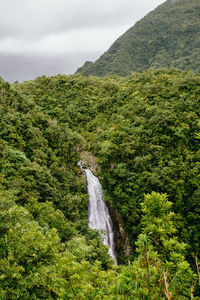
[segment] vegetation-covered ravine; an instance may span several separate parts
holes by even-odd
[[[156,71],[151,70],[140,74],[134,73],[128,77],[115,76],[106,78],[60,75],[53,77],[39,77],[33,81],[11,84],[0,80],[0,299],[184,299],[197,299],[200,294],[199,278],[200,238],[200,75],[176,70],[161,69]],[[131,254],[126,258],[120,250],[122,246],[122,239],[116,240],[119,266],[114,265],[98,233],[88,228],[87,210],[88,200],[85,178],[77,164],[79,160],[91,154],[97,168],[95,173],[100,178],[109,207],[122,222],[131,247]]]

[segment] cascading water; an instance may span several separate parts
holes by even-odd
[[[103,236],[103,243],[109,247],[109,251],[108,252],[114,261],[114,262],[117,266],[117,260],[115,254],[114,234],[113,231],[112,227],[112,223],[107,206],[105,204],[103,196],[103,191],[100,183],[97,177],[95,177],[91,171],[86,169],[84,169],[87,179],[87,188],[89,196],[88,219],[89,223],[89,227],[93,229],[102,230],[105,232],[102,236]]]

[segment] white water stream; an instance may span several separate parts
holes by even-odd
[[[97,177],[95,177],[91,171],[86,169],[84,169],[87,179],[87,188],[89,196],[88,217],[89,227],[93,229],[102,230],[106,233],[102,233],[103,239],[103,243],[109,247],[109,251],[108,252],[114,261],[114,262],[117,266],[117,260],[115,254],[114,233],[113,234],[112,223],[108,209],[104,201],[103,195],[103,191],[100,183]]]

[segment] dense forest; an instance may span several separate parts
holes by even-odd
[[[161,5],[138,22],[119,38],[114,43],[95,63],[87,62],[80,68],[76,71],[86,75],[107,76],[117,74],[123,76],[128,76],[132,71],[140,72],[150,68],[176,67],[185,70],[192,70],[198,73],[200,72],[200,0],[167,0]]]
[[[199,299],[200,289],[200,165],[200,75],[187,71],[161,69],[147,71],[140,74],[134,72],[128,77],[120,77],[116,76],[105,78],[91,76],[87,78],[79,75],[47,77],[43,76],[32,81],[10,84],[1,79],[0,84],[0,254],[0,299],[181,299]],[[80,159],[90,168],[88,156],[92,156],[97,167],[94,173],[100,178],[104,191],[106,201],[112,214],[114,223],[124,231],[131,250],[128,256],[123,253],[123,237],[116,237],[116,249],[119,266],[115,266],[107,251],[98,232],[89,228],[87,219],[88,201],[85,176],[77,164]]]

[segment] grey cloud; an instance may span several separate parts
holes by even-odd
[[[33,55],[32,56],[28,55],[14,55],[0,54],[0,76],[5,80],[10,82],[19,81],[31,80],[39,76],[45,75],[49,76],[53,76],[59,74],[71,74],[75,72],[78,67],[84,63],[86,57],[93,59],[99,54],[89,52],[82,55],[77,53],[59,56]]]
[[[6,25],[9,35],[16,37],[36,38],[36,37],[52,33],[95,27],[103,27],[120,25],[128,24],[132,24],[140,18],[151,9],[165,0],[142,0],[138,1],[130,0],[77,0],[70,1],[64,0],[9,0],[4,3],[0,9],[0,28]]]
[[[164,0],[69,0],[0,0],[0,44],[2,47],[0,50],[0,76],[11,82],[16,80],[20,81],[32,79],[43,74],[50,75],[54,75],[60,73],[68,74],[72,73],[86,61],[97,59],[100,53],[97,53],[96,49],[105,50],[101,45],[106,45],[113,43],[112,36],[107,32],[113,32],[114,37],[119,32],[121,34],[138,20],[155,7],[164,2]],[[60,33],[67,33],[66,43],[60,36],[63,43],[58,39]],[[90,49],[91,45],[97,45],[97,47]],[[51,50],[49,55],[44,51]],[[65,54],[59,55],[55,55],[56,52]],[[55,35],[57,38],[50,38]],[[61,48],[61,52],[56,50]],[[85,35],[86,31],[90,33]]]

